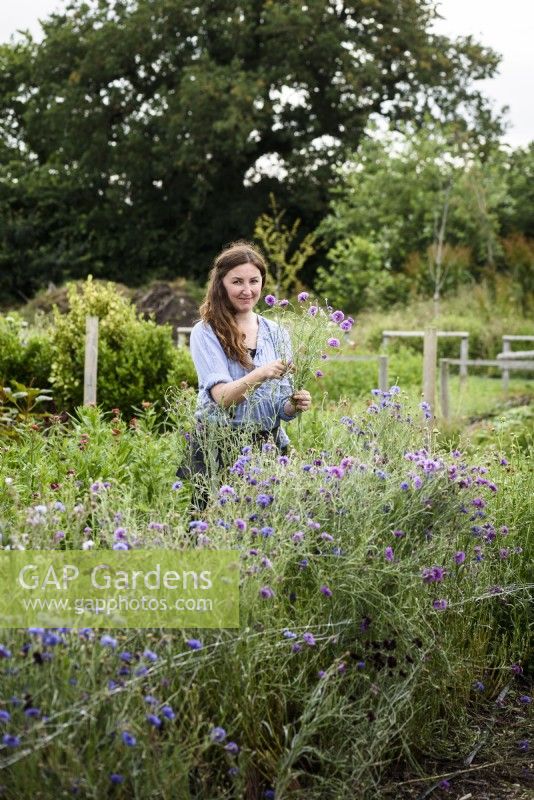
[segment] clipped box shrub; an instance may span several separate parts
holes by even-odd
[[[71,408],[83,402],[83,386],[86,316],[93,315],[99,318],[97,403],[105,409],[116,407],[126,410],[138,406],[144,401],[161,402],[168,387],[186,380],[190,385],[196,382],[195,370],[188,352],[177,348],[173,342],[171,327],[157,326],[154,321],[138,317],[134,306],[120,294],[112,283],[103,284],[94,282],[90,276],[82,286],[70,284],[68,288],[69,310],[64,316],[54,309],[54,328],[52,334],[53,361],[51,378],[56,401]]]
[[[49,333],[39,329],[30,327],[16,312],[5,316],[0,316],[0,383],[5,386],[14,381],[27,386],[44,388],[50,386],[50,377],[52,365],[52,346]]]

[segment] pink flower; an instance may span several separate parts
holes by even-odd
[[[340,342],[339,339],[335,338],[330,338],[327,343],[330,347],[335,348],[339,347],[340,346]]]

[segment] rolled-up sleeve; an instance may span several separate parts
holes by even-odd
[[[201,321],[192,329],[190,340],[190,351],[197,372],[199,388],[199,395],[203,403],[214,403],[210,390],[216,385],[222,383],[228,383],[232,381],[228,365],[228,360],[213,330]]]

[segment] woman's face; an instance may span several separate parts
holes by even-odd
[[[260,271],[254,264],[248,262],[232,269],[223,277],[222,282],[226,290],[229,301],[232,307],[236,313],[244,313],[252,309],[258,301],[261,293],[262,285],[262,279]]]

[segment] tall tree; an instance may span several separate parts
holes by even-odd
[[[134,282],[156,272],[204,274],[211,257],[223,242],[252,233],[254,221],[267,207],[270,190],[281,196],[290,218],[303,218],[303,234],[315,226],[325,211],[335,167],[357,148],[372,113],[394,120],[421,120],[430,113],[442,118],[487,119],[489,111],[476,82],[495,73],[498,56],[469,38],[452,41],[431,31],[436,12],[434,0],[187,0],[73,0],[64,13],[53,14],[45,23],[42,43],[27,40],[0,49],[1,234],[0,247],[4,291],[27,291],[54,272],[76,276],[91,272]]]

